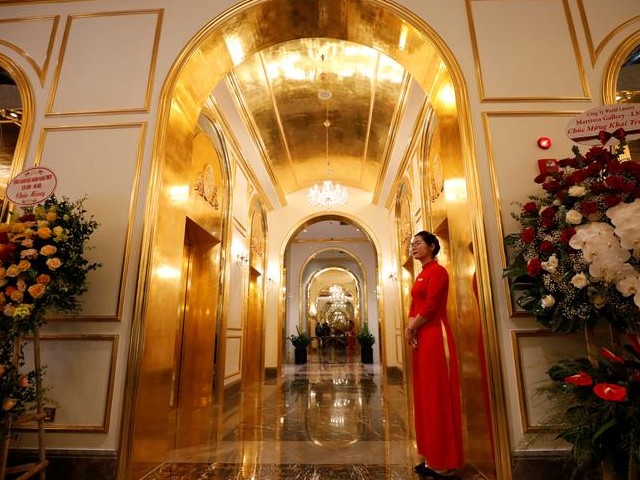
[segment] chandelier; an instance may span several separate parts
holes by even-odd
[[[330,177],[332,172],[329,154],[329,128],[331,124],[328,118],[328,105],[327,107],[325,120],[323,124],[326,130],[326,149],[327,171],[327,179],[320,184],[315,185],[308,191],[308,201],[311,206],[320,206],[329,209],[337,205],[342,205],[346,203],[348,198],[348,194],[346,188],[332,181]],[[331,96],[330,92],[323,91],[318,95],[322,99],[327,99]]]
[[[348,303],[348,298],[345,291],[340,285],[335,284],[329,287],[329,300],[335,307],[342,308],[346,307],[347,301]]]

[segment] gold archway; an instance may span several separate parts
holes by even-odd
[[[180,227],[184,222],[187,207],[169,194],[173,188],[185,183],[185,159],[191,158],[193,132],[202,107],[213,89],[231,69],[249,56],[271,45],[304,37],[327,37],[351,41],[378,49],[405,67],[417,82],[436,99],[447,93],[453,93],[456,106],[457,141],[453,147],[458,153],[466,184],[479,279],[481,315],[491,375],[491,406],[494,411],[498,473],[501,479],[510,479],[509,448],[497,335],[494,324],[479,184],[474,152],[466,86],[461,71],[448,47],[433,29],[413,13],[385,0],[318,0],[314,8],[299,10],[297,0],[253,0],[229,10],[201,29],[185,48],[173,65],[161,92],[152,163],[151,181],[147,202],[142,254],[128,366],[118,470],[118,478],[132,478],[131,471],[161,464],[167,453],[161,445],[151,453],[143,447],[146,439],[136,423],[135,412],[145,408],[145,400],[153,395],[139,388],[144,380],[141,367],[161,338],[150,336],[147,331],[153,319],[173,309],[177,295],[157,273],[160,266],[179,270],[181,258],[176,246],[182,244],[184,232]],[[447,118],[449,105],[445,102],[435,102],[432,108],[443,118]],[[162,395],[164,386],[161,381],[157,391]],[[401,33],[406,40],[400,43],[396,40]],[[150,293],[160,291],[162,295]]]

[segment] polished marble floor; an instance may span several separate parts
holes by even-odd
[[[378,365],[363,365],[358,359],[344,355],[312,355],[306,365],[286,365],[282,377],[243,387],[235,397],[225,398],[224,407],[219,413],[210,415],[213,424],[209,441],[195,435],[178,439],[173,458],[147,476],[145,480],[326,480],[403,480],[421,478],[412,470],[418,459],[408,426],[409,408],[402,379],[382,374]],[[462,479],[488,479],[469,467],[456,478]],[[202,411],[196,414],[200,418],[182,419],[184,423],[201,424],[206,421]]]

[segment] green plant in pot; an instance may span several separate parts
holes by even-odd
[[[299,327],[296,327],[297,335],[293,334],[287,337],[294,347],[295,351],[295,364],[303,364],[307,362],[307,346],[311,343],[311,339],[310,335],[305,332],[300,332]]]
[[[362,328],[360,332],[356,335],[356,339],[360,346],[361,355],[361,359],[362,363],[373,363],[373,345],[375,342],[375,338],[373,334],[369,331],[368,323],[364,323]]]

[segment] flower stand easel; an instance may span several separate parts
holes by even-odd
[[[0,457],[0,479],[11,478],[18,480],[28,479],[39,473],[39,480],[46,480],[46,468],[49,462],[46,458],[44,439],[44,425],[45,415],[43,409],[43,398],[41,374],[41,364],[39,331],[37,327],[33,333],[33,349],[35,374],[35,412],[23,415],[6,414],[5,423],[3,427],[4,438],[2,442]],[[37,422],[38,447],[38,461],[7,467],[9,449],[13,428],[32,422]],[[23,337],[19,335],[15,337],[14,349],[11,361],[12,370],[6,374],[10,375],[18,375],[18,369],[21,363],[21,354],[24,343]],[[3,411],[11,405],[2,405]],[[20,382],[21,379],[13,379]]]

